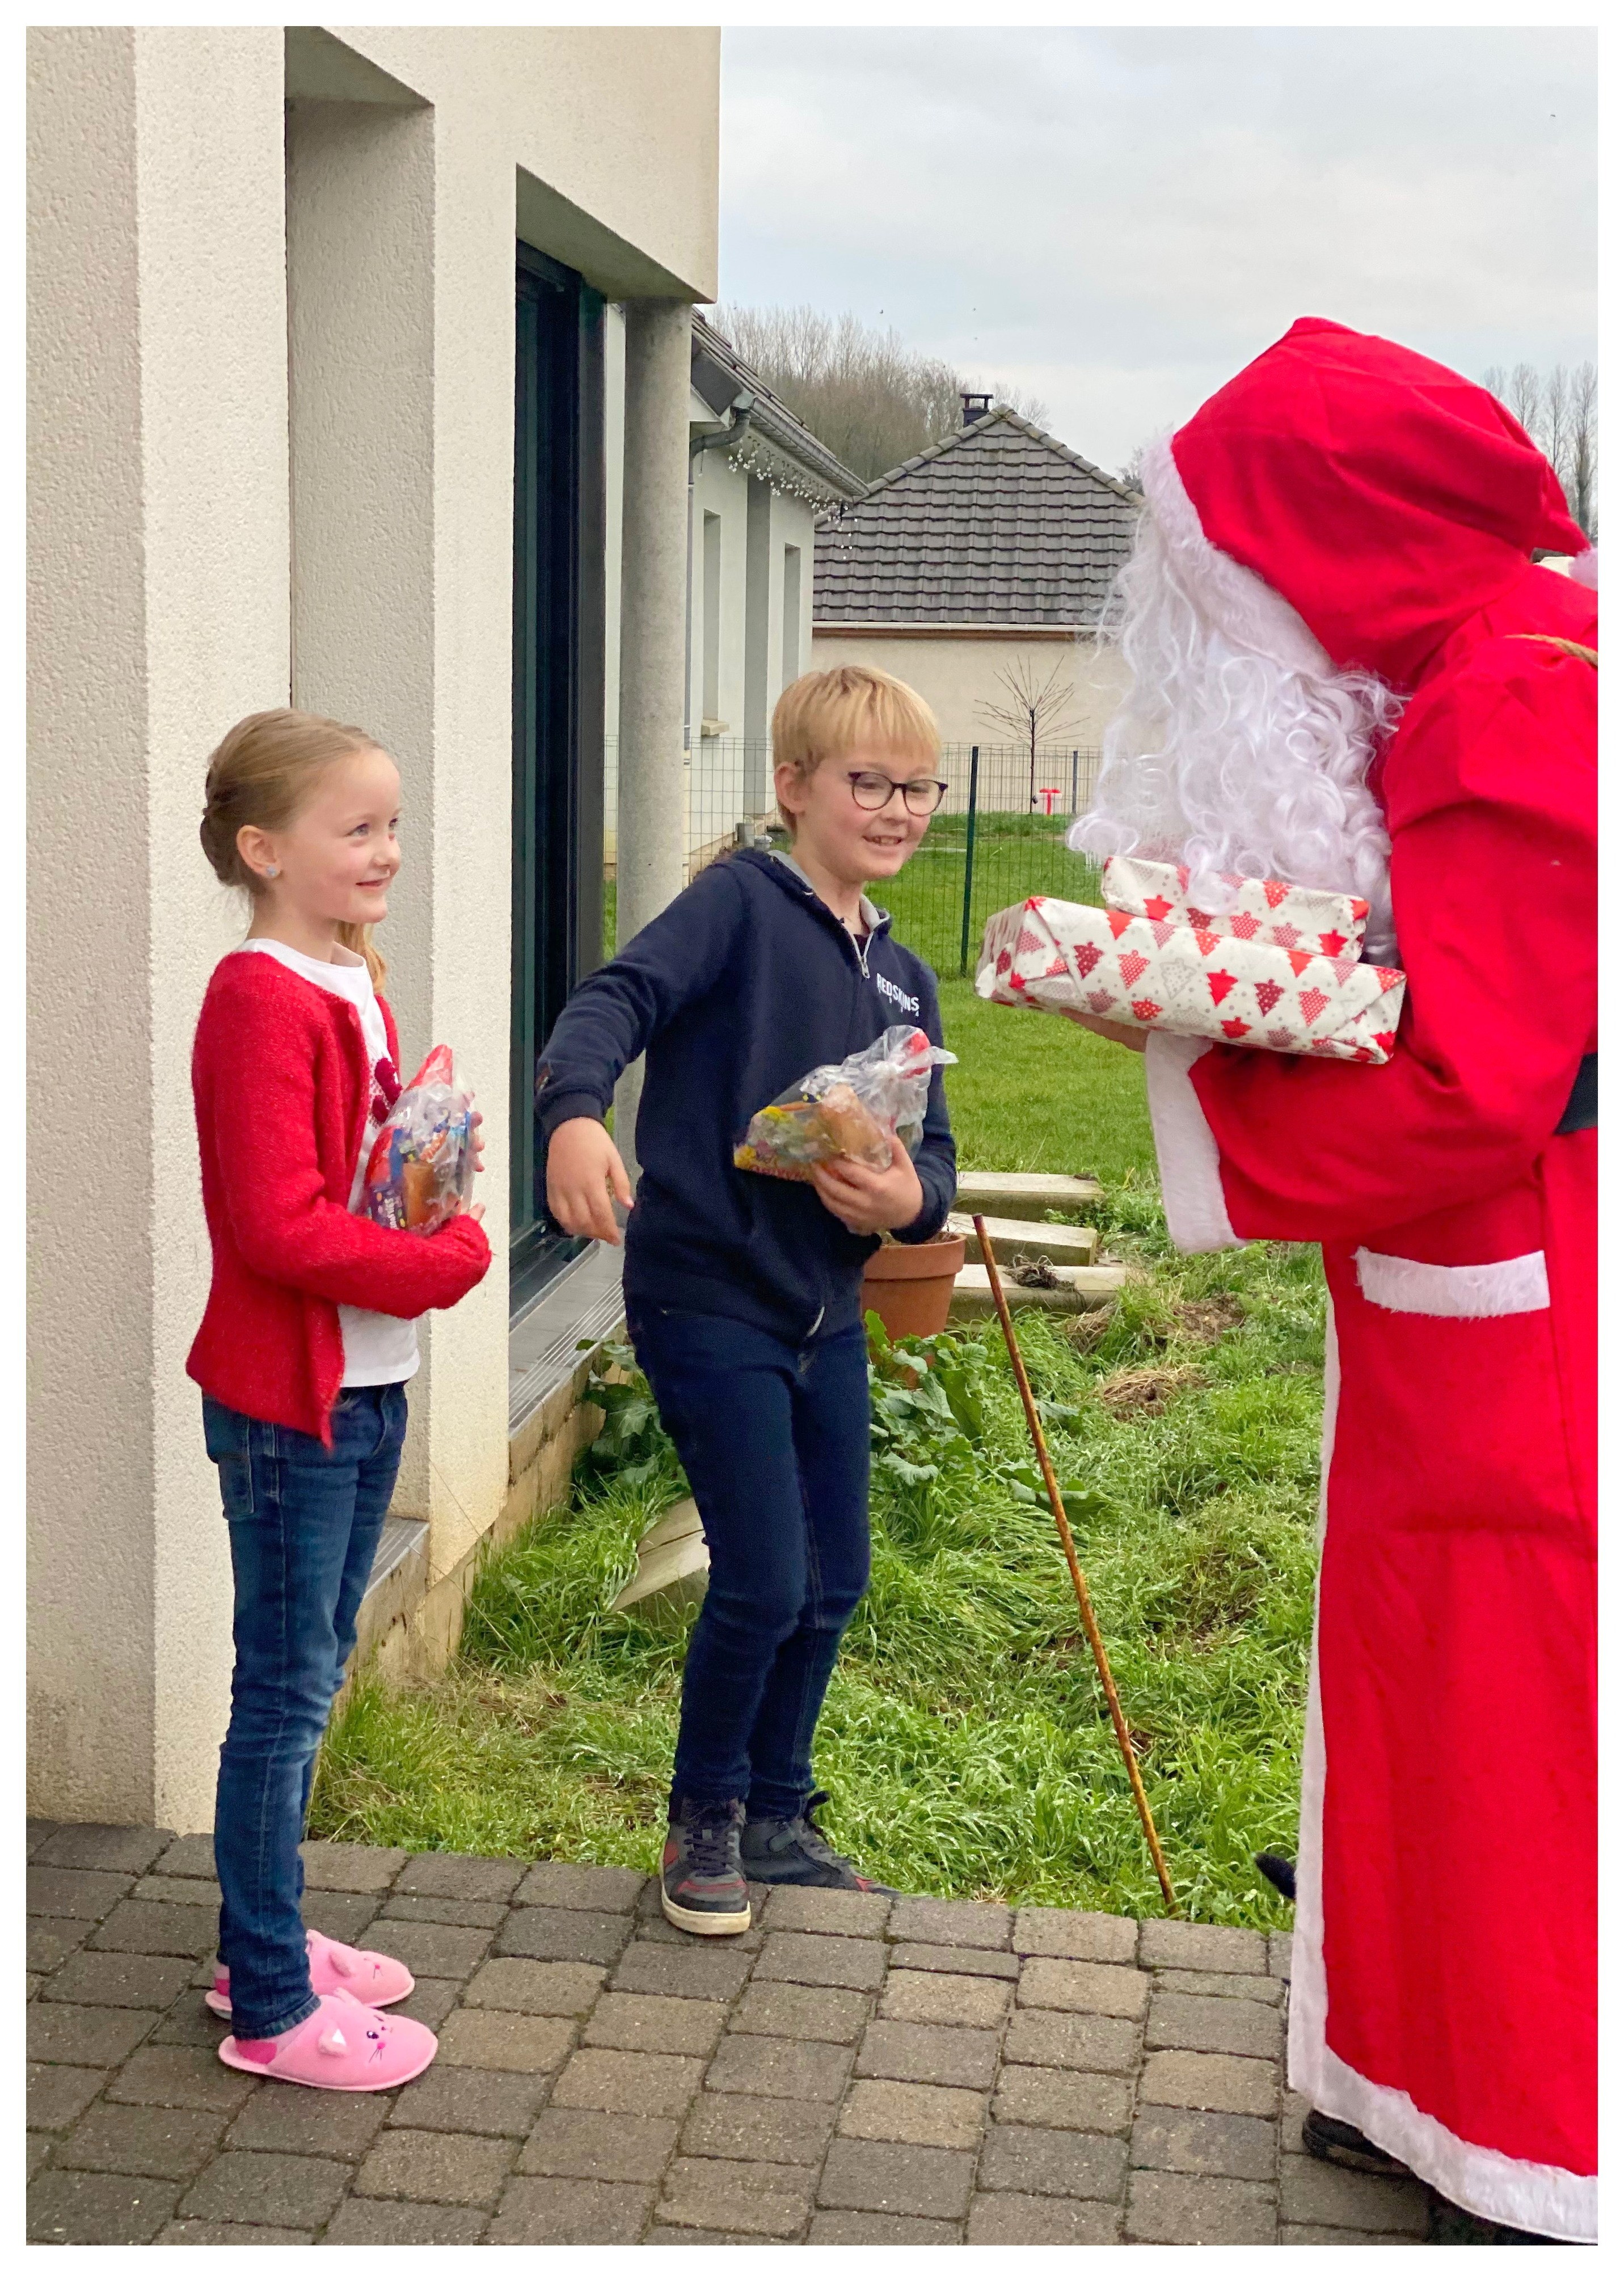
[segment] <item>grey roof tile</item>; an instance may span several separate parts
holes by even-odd
[[[1138,495],[1007,408],[995,408],[824,514],[818,525],[815,569],[815,619],[821,622],[928,622],[1080,625],[1095,622],[1113,577],[1128,554],[1142,500]]]

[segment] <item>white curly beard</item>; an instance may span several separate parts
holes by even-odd
[[[1205,542],[1191,509],[1166,455],[1145,481],[1153,500],[1108,602],[1101,635],[1117,643],[1132,674],[1132,689],[1104,733],[1104,762],[1091,810],[1068,832],[1071,847],[1098,856],[1127,852],[1186,863],[1222,906],[1221,871],[1350,892],[1370,902],[1367,957],[1389,962],[1396,952],[1389,881],[1389,841],[1366,775],[1377,748],[1397,722],[1403,701],[1375,677],[1335,670],[1300,617],[1275,593]],[[1266,599],[1246,622],[1256,643],[1218,623],[1192,594],[1206,585],[1232,627],[1245,590]],[[1270,643],[1292,656],[1289,663],[1260,650]]]

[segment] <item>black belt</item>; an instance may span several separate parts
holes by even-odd
[[[1598,1128],[1598,1054],[1593,1052],[1583,1057],[1567,1106],[1554,1132],[1559,1136]]]

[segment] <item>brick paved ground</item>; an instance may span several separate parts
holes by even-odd
[[[1428,2195],[1419,2184],[1348,2175],[1304,2156],[1280,2062],[1288,1941],[1242,1931],[1058,1910],[784,1889],[756,1896],[757,1926],[734,1940],[697,1943],[662,1922],[652,1884],[631,1871],[319,1844],[307,1848],[309,1924],[402,1957],[420,1981],[405,2009],[439,2029],[442,2051],[426,2075],[393,2095],[334,2096],[240,2076],[214,2056],[222,2029],[203,2007],[216,1925],[210,1840],[141,1829],[31,1824],[29,1833],[29,2238],[48,2244],[734,2243],[1408,2245],[1426,2237]]]

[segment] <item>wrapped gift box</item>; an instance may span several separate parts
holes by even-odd
[[[975,982],[983,999],[1056,1010],[1078,1010],[1114,1022],[1252,1047],[1381,1065],[1392,1055],[1405,981],[1403,972],[1363,962],[1352,952],[1330,956],[1240,937],[1182,920],[1036,897],[990,918]]]
[[[1225,912],[1191,901],[1189,867],[1114,854],[1106,860],[1102,874],[1102,892],[1107,907],[1156,921],[1173,921],[1245,942],[1314,952],[1336,959],[1360,954],[1370,907],[1362,898],[1225,872],[1215,877],[1225,895]]]

